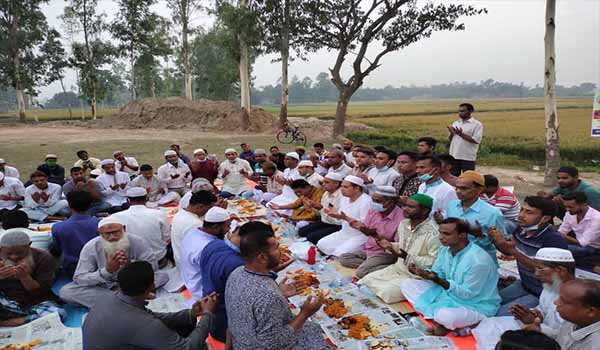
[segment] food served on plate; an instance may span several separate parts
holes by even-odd
[[[308,287],[314,286],[318,287],[320,283],[320,282],[316,276],[316,273],[311,271],[306,272],[304,269],[300,268],[296,270],[292,272],[293,271],[288,271],[287,273],[288,275],[292,275],[291,277],[293,281],[304,281]]]
[[[342,318],[338,323],[342,328],[348,330],[348,337],[359,340],[363,340],[369,337],[374,337],[378,336],[379,332],[375,328],[371,326],[371,321],[367,316],[361,315],[353,315]]]
[[[31,342],[23,344],[10,344],[3,346],[5,347],[0,348],[0,350],[31,350],[42,342],[40,338],[36,339]]]
[[[34,230],[46,232],[50,232],[52,230],[52,226],[39,226]]]
[[[335,299],[329,298],[325,300],[324,312],[328,316],[334,318],[339,318],[343,316],[351,310],[351,307],[345,305],[344,301],[341,299]]]
[[[280,263],[284,263],[289,261],[292,257],[291,254],[292,254],[287,245],[285,244],[281,244],[279,245],[280,255]]]
[[[387,341],[374,341],[368,344],[369,348],[369,350],[392,350],[395,346],[393,342]]]
[[[179,210],[179,208],[175,208],[171,209],[166,213],[170,216],[177,214],[177,213]]]

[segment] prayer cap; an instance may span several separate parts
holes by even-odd
[[[0,164],[5,164],[6,162],[4,159],[0,158]]]
[[[175,156],[178,154],[174,151],[172,150],[168,150],[164,152],[164,156],[166,157],[169,156]]]
[[[114,160],[112,159],[105,159],[101,161],[101,166],[104,166],[114,164]]]
[[[2,181],[5,177],[4,173],[0,172],[0,181]]]
[[[232,148],[229,148],[225,150],[224,154],[232,153],[236,153],[237,155],[237,151],[236,150]]]
[[[32,242],[31,241],[29,236],[24,229],[18,229],[14,229],[6,232],[2,235],[0,242],[0,247],[12,247],[28,245]]]
[[[193,192],[197,192],[205,188],[206,187],[210,187],[212,190],[213,186],[209,180],[200,177],[193,180],[191,184],[191,191]]]
[[[309,160],[302,160],[298,165],[298,167],[308,166],[309,167],[314,167],[314,164]]]
[[[297,152],[290,152],[286,154],[286,157],[295,158],[293,159],[300,160],[300,157]]]
[[[334,181],[336,181],[340,182],[344,180],[344,179],[341,174],[333,172],[328,172],[324,177]]]
[[[57,159],[57,156],[54,154],[47,154],[45,157],[45,159]]]
[[[459,178],[464,179],[470,180],[477,184],[481,186],[485,186],[485,180],[484,176],[480,173],[476,171],[471,170],[467,170],[460,175]]]
[[[409,197],[409,198],[419,203],[420,205],[431,209],[433,205],[433,198],[427,195],[423,194],[415,194]]]
[[[347,181],[361,187],[364,187],[364,183],[363,179],[353,175],[347,175],[344,179],[344,181]]]
[[[123,226],[125,226],[124,225],[121,220],[120,220],[116,217],[112,216],[108,216],[100,221],[98,224],[98,228],[100,228],[106,225],[113,224],[119,224]]]
[[[102,175],[102,171],[99,169],[92,169],[94,170],[90,171],[90,174],[93,175],[98,176]]]
[[[117,156],[116,155],[124,152],[118,150],[113,152],[113,156]]]
[[[205,154],[207,153],[203,150],[205,149],[199,148],[197,150],[196,148],[193,152],[194,155],[199,153],[203,153]]]
[[[227,221],[230,217],[228,212],[224,209],[220,207],[211,207],[213,208],[209,209],[205,215],[204,220],[205,222],[214,223],[219,223]]]
[[[385,197],[397,197],[396,189],[392,186],[378,186],[375,193],[376,193]]]
[[[262,149],[258,148],[260,149],[255,149],[254,152],[255,155],[266,155],[266,151],[263,149]]]
[[[145,188],[139,187],[130,187],[126,192],[126,196],[131,198],[142,197],[147,195],[147,191]]]
[[[552,262],[567,263],[573,263],[575,262],[574,258],[572,254],[569,250],[557,248],[542,248],[537,251],[535,258],[537,260]]]
[[[143,294],[151,286],[154,281],[154,272],[150,263],[146,261],[135,261],[124,266],[119,272],[117,278],[121,292],[129,296],[138,296]]]

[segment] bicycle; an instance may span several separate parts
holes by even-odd
[[[290,144],[294,142],[299,145],[305,146],[307,141],[306,136],[301,132],[297,126],[286,126],[278,132],[277,136],[277,140],[281,143],[286,144]]]

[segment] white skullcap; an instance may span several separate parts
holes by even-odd
[[[343,180],[354,184],[361,187],[364,187],[364,183],[363,179],[353,175],[347,175]]]
[[[204,221],[206,222],[213,223],[219,223],[227,221],[230,217],[228,212],[224,209],[220,207],[211,207],[207,212],[204,217]]]
[[[344,179],[341,174],[333,172],[328,172],[324,177],[334,181],[336,181],[340,182],[344,180]]]
[[[5,177],[4,173],[0,172],[0,181],[2,181]]]
[[[138,197],[142,197],[147,195],[147,191],[145,188],[139,187],[130,187],[126,192],[126,196],[129,197],[133,198]]]
[[[232,153],[236,153],[237,155],[237,151],[236,150],[232,148],[229,148],[225,150],[224,154]]]
[[[99,169],[94,169],[90,171],[90,174],[93,175],[98,176],[102,175],[102,171]]]
[[[114,160],[112,159],[105,159],[101,161],[101,166],[104,166],[114,164]]]
[[[123,224],[121,220],[120,220],[116,217],[112,216],[108,216],[108,217],[102,219],[98,224],[98,228],[100,228],[106,225],[113,224],[118,224],[122,226],[123,226]]]
[[[302,160],[298,165],[298,167],[306,166],[310,167],[314,167],[314,164],[309,160]]]
[[[10,230],[5,231],[0,240],[0,247],[12,247],[28,245],[31,243],[31,239],[24,229],[19,228],[15,228]]]
[[[255,149],[254,152],[255,155],[266,155],[266,150],[264,149],[258,148],[260,149]]]
[[[392,186],[378,186],[375,193],[376,193],[385,197],[397,197],[396,189]]]
[[[168,150],[164,152],[164,155],[165,157],[170,156],[175,156],[178,154],[173,150]]]
[[[123,153],[122,151],[114,151],[113,153],[113,157],[118,154]]]
[[[5,164],[6,162],[4,159],[0,158],[0,164]]]
[[[575,262],[574,258],[572,254],[569,250],[557,248],[542,248],[537,251],[535,258],[537,260],[552,262],[562,262],[566,263],[571,262],[571,263]]]
[[[300,157],[297,152],[290,152],[285,155],[285,156],[296,159],[296,160],[300,160]]]
[[[58,157],[54,154],[47,154],[45,157],[45,159],[57,159]]]
[[[199,153],[203,153],[205,154],[207,153],[203,150],[205,149],[199,148],[197,150],[196,148],[193,152],[194,155]]]

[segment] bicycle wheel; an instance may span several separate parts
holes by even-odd
[[[297,132],[295,136],[295,140],[296,144],[300,145],[305,146],[307,141],[306,136],[301,132]]]
[[[280,130],[276,137],[279,142],[285,144],[289,144],[293,142],[294,141],[294,137],[292,133],[288,131],[284,130]]]

